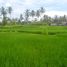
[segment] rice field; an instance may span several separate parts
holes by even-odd
[[[56,27],[58,26],[56,26],[52,27],[54,26],[49,27],[49,26],[44,27],[46,26],[21,26],[19,27],[15,26],[13,27],[0,27],[0,67],[67,67],[67,27],[61,26]]]

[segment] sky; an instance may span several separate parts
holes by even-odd
[[[25,13],[23,12],[27,9],[33,10],[32,9],[36,10],[40,8],[40,7],[44,7],[46,11],[45,14],[46,14],[53,17],[55,15],[60,15],[61,16],[65,14],[67,15],[67,0],[0,0],[0,8],[2,6],[7,7],[11,6],[13,9],[12,16],[15,17],[19,16],[20,14],[21,13]]]

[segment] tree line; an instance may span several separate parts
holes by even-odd
[[[26,24],[24,23],[28,24],[32,23],[36,22],[34,23],[39,22],[36,24],[41,24],[54,25],[67,25],[67,16],[66,15],[62,16],[59,16],[55,15],[52,19],[52,17],[48,17],[50,16],[43,14],[46,12],[44,8],[42,6],[40,9],[36,10],[32,10],[26,9],[23,16],[23,14],[20,14],[19,18],[11,18],[13,9],[11,8],[13,7],[6,7],[8,8],[1,7],[0,10],[0,15],[2,18],[2,22],[0,22],[0,25],[4,25],[11,24],[9,25],[16,24]],[[34,17],[34,20],[29,21],[31,20],[29,20],[30,16],[33,20]],[[40,16],[41,17],[42,14],[43,16],[41,19]],[[38,22],[39,17],[40,18],[40,20]],[[7,16],[9,13],[9,17]]]

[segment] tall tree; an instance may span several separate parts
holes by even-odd
[[[13,7],[8,7],[8,13],[10,14],[10,18],[11,18],[12,8]]]
[[[28,21],[29,19],[30,13],[28,9],[25,11],[25,21]]]
[[[43,17],[44,21],[48,20],[48,15],[44,15]]]
[[[45,10],[42,6],[40,9],[41,14],[42,13],[46,12],[45,11]]]
[[[36,15],[39,19],[40,13],[40,11],[38,9],[36,12]]]
[[[20,14],[20,20],[22,21],[24,19],[22,14]]]
[[[67,22],[67,16],[65,14],[63,17],[63,22]]]
[[[32,9],[31,13],[32,19],[35,15],[35,11],[33,10]]]
[[[55,15],[54,20],[55,23],[58,23],[58,17],[59,16]]]
[[[20,18],[19,18],[18,22],[20,25],[23,19],[24,19],[22,14],[20,14]]]
[[[4,26],[6,23],[6,17],[7,13],[5,8],[3,7],[1,7],[1,15],[3,16],[3,20],[2,21]]]

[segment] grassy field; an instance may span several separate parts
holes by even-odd
[[[50,26],[52,27],[45,26],[47,27],[43,26],[24,26],[16,27],[18,26],[14,27],[16,26],[12,27],[1,27],[0,30],[0,67],[67,67],[67,27],[63,27],[61,26],[57,27],[57,26],[54,27]]]

